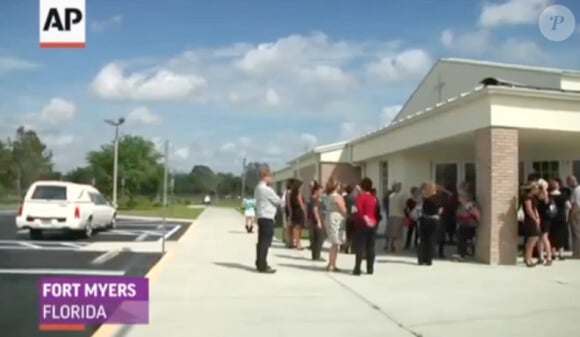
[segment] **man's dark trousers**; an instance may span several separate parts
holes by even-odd
[[[263,271],[269,267],[267,263],[267,257],[269,248],[271,245],[274,233],[274,220],[265,218],[257,218],[258,228],[258,236],[257,251],[256,266],[258,270]]]

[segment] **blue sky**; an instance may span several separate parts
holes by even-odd
[[[10,137],[18,124],[34,127],[53,150],[58,168],[65,170],[83,164],[85,152],[111,140],[114,131],[103,123],[104,118],[127,117],[123,132],[145,136],[157,143],[168,138],[172,144],[171,162],[175,169],[189,169],[196,164],[207,164],[219,170],[239,171],[244,155],[250,160],[267,161],[277,168],[304,148],[354,137],[387,123],[435,61],[441,57],[459,57],[580,69],[580,33],[562,42],[551,42],[541,35],[537,24],[540,11],[556,1],[536,0],[468,1],[464,0],[380,0],[354,1],[341,0],[279,1],[274,0],[216,1],[170,0],[165,1],[87,0],[87,47],[83,50],[47,50],[38,48],[38,0],[0,1],[0,126],[0,137]],[[580,14],[580,2],[557,1]]]

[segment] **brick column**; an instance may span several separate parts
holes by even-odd
[[[479,261],[490,264],[515,264],[517,259],[517,246],[518,242],[516,213],[517,207],[518,185],[518,129],[487,128],[475,131],[476,181],[477,199],[481,209],[481,222],[477,231],[476,250],[476,257]]]

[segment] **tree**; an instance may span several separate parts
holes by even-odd
[[[216,176],[212,169],[207,166],[203,165],[197,165],[192,168],[190,173],[190,177],[192,182],[193,188],[193,192],[196,193],[211,194],[215,192],[217,185],[218,181]]]
[[[259,170],[263,167],[269,165],[265,163],[255,162],[251,162],[246,165],[245,176],[245,192],[246,194],[250,193],[251,194],[255,187],[258,183],[260,179],[259,174]]]
[[[231,173],[217,173],[217,183],[216,192],[221,196],[238,196],[241,192],[241,177],[234,175]]]
[[[122,137],[119,141],[118,170],[119,186],[123,185],[123,190],[131,200],[137,194],[142,194],[153,195],[160,192],[162,186],[163,176],[163,166],[161,163],[162,156],[155,148],[154,143],[138,136],[128,136]],[[106,144],[96,151],[92,151],[87,154],[87,158],[88,166],[92,172],[97,187],[102,191],[110,195],[112,192],[113,180],[114,144]]]
[[[10,178],[11,180],[11,150],[8,143],[0,140],[0,183],[3,187],[7,187],[11,184]]]
[[[189,173],[177,173],[173,175],[174,183],[174,188],[173,192],[178,195],[183,195],[190,194],[194,193],[194,186],[193,181]]]
[[[22,189],[27,187],[32,183],[40,178],[48,176],[53,171],[52,153],[33,130],[27,130],[22,126],[17,129],[15,139],[9,144],[11,149],[11,156],[10,160],[12,164],[10,167],[11,175],[16,183],[16,188],[20,197],[22,194]]]
[[[93,184],[94,176],[92,169],[89,167],[78,167],[68,172],[65,176],[65,180],[72,182],[84,184]]]
[[[13,176],[11,170],[12,163],[11,162],[11,150],[8,143],[0,140],[0,194],[5,195],[7,194],[6,190],[10,187],[14,187],[14,181]]]

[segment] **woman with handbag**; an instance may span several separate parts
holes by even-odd
[[[480,221],[480,211],[472,196],[469,192],[463,191],[459,194],[459,204],[456,217],[458,226],[457,231],[457,261],[463,261],[467,254],[467,246],[469,241],[472,241],[476,233],[476,228]]]

